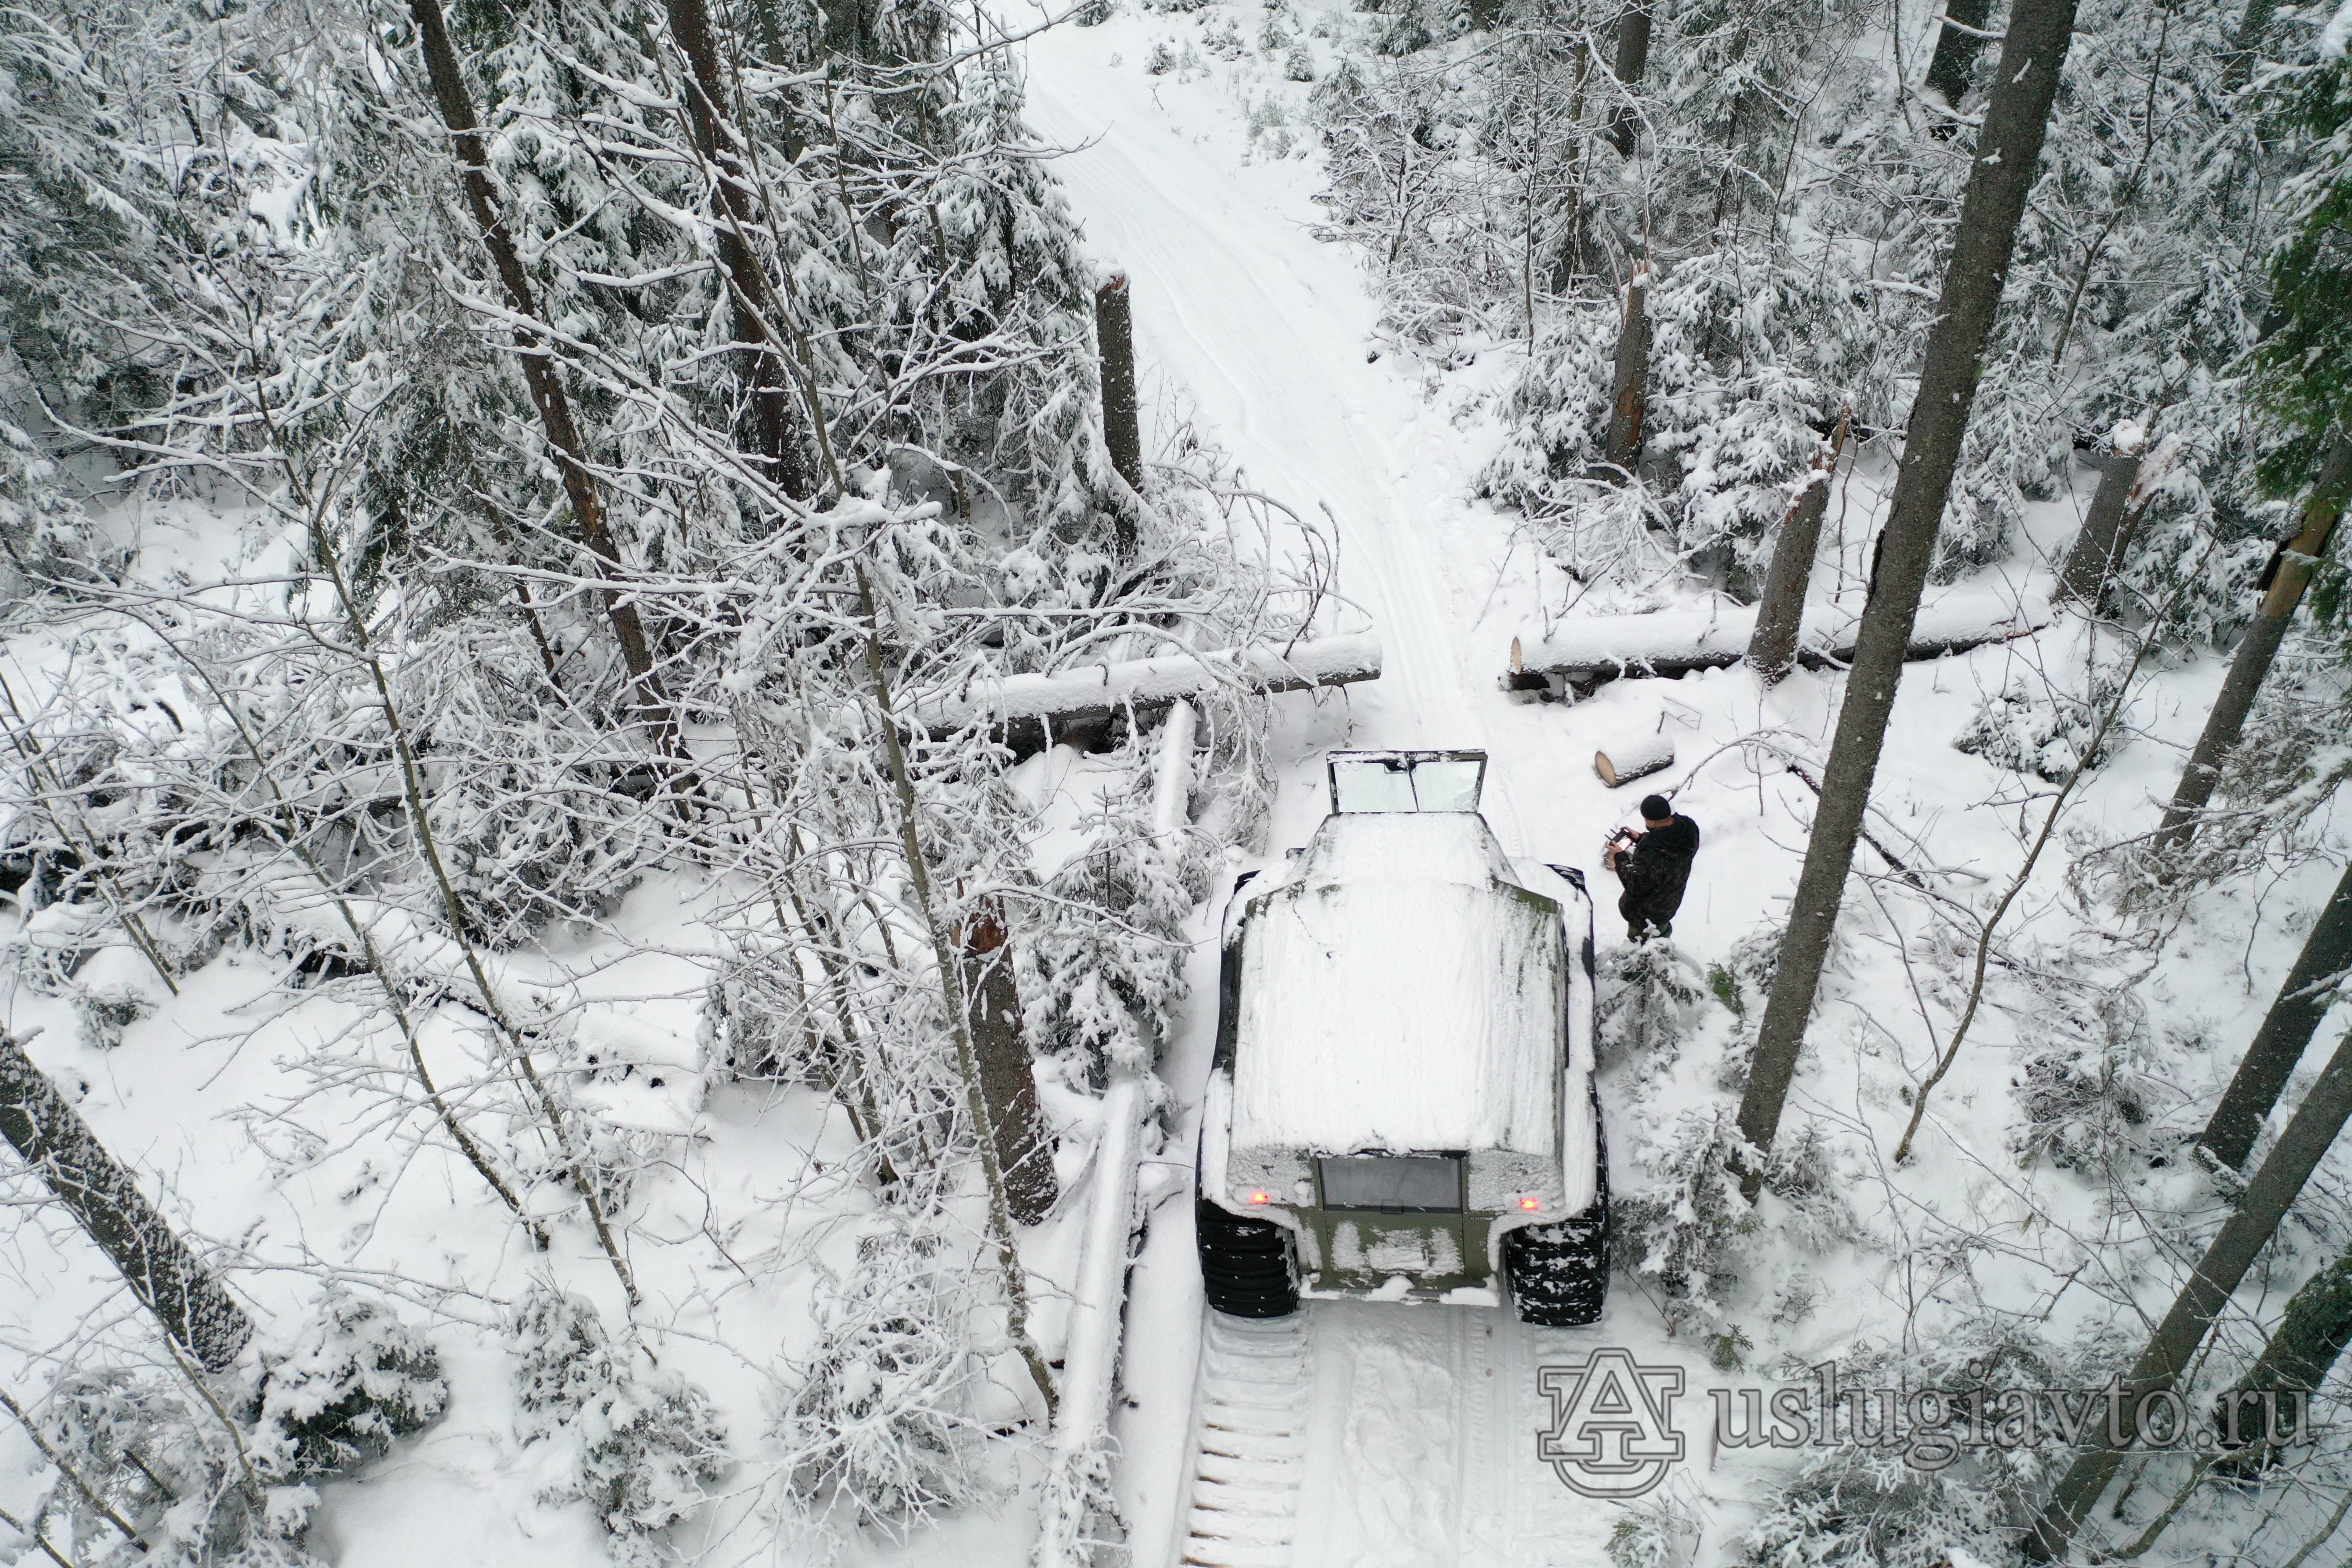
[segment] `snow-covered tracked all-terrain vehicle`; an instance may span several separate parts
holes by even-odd
[[[1509,861],[1477,809],[1486,758],[1475,752],[1335,752],[1330,763],[1331,812],[1280,873],[1244,878],[1224,914],[1219,1036],[1204,1107],[1197,1209],[1200,1259],[1209,1304],[1234,1316],[1274,1317],[1295,1311],[1303,1294],[1494,1303],[1498,1282],[1523,1320],[1549,1326],[1590,1323],[1600,1316],[1608,1280],[1609,1204],[1603,1131],[1594,1081],[1591,904],[1576,870]]]

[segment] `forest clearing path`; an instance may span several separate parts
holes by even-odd
[[[1136,25],[1122,17],[1100,28],[1059,28],[1030,45],[1029,116],[1045,138],[1080,150],[1054,164],[1101,261],[1133,279],[1139,364],[1192,394],[1203,434],[1239,459],[1250,484],[1320,523],[1325,505],[1339,528],[1339,584],[1383,639],[1383,678],[1349,694],[1351,745],[1485,747],[1506,700],[1465,670],[1487,664],[1446,607],[1444,529],[1463,513],[1460,456],[1414,386],[1367,355],[1377,312],[1353,252],[1312,238],[1296,166],[1243,167],[1229,135],[1188,135],[1139,66],[1110,64],[1122,47],[1139,58]],[[1543,1413],[1535,1368],[1597,1341],[1595,1334],[1528,1331],[1504,1309],[1317,1300],[1293,1321],[1302,1351],[1244,1357],[1269,1326],[1239,1324],[1200,1307],[1186,1171],[1168,1184],[1131,1283],[1123,1371],[1121,1498],[1139,1568],[1182,1562],[1371,1565],[1540,1564],[1596,1562],[1616,1511],[1571,1494],[1535,1456]],[[1189,1163],[1215,1009],[1213,951],[1195,955],[1194,987],[1160,1069],[1179,1100],[1168,1153]],[[1223,1411],[1246,1437],[1306,1390],[1302,1456],[1267,1452],[1265,1475],[1208,1441]],[[1530,849],[1509,785],[1511,760],[1498,752],[1489,772],[1485,812],[1508,848]],[[1319,754],[1277,759],[1292,816],[1307,793],[1320,799]],[[1295,1500],[1295,1522],[1277,1524],[1279,1499]]]
[[[1381,680],[1352,693],[1355,742],[1376,746],[1484,746],[1488,739],[1480,696],[1468,689],[1444,601],[1436,516],[1461,507],[1448,479],[1433,482],[1413,431],[1417,391],[1367,357],[1377,312],[1353,251],[1318,242],[1305,226],[1312,215],[1276,211],[1223,147],[1189,138],[1155,102],[1156,84],[1137,68],[1105,64],[1107,28],[1058,30],[1033,43],[1029,114],[1044,135],[1081,151],[1055,162],[1097,258],[1133,279],[1139,362],[1194,395],[1205,434],[1238,459],[1250,484],[1327,531],[1337,522],[1339,590],[1367,615],[1385,650]],[[1509,849],[1525,848],[1509,788],[1491,769],[1486,814]]]

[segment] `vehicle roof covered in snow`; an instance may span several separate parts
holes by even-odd
[[[1542,1153],[1557,1146],[1567,978],[1558,902],[1520,885],[1485,821],[1474,813],[1332,815],[1322,823],[1290,879],[1255,901],[1244,927],[1232,1140],[1236,1148],[1296,1148],[1321,1153],[1497,1149]]]

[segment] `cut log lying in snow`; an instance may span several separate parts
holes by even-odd
[[[1672,766],[1675,757],[1674,738],[1662,732],[1637,736],[1612,743],[1594,753],[1595,771],[1606,785],[1612,788]]]
[[[1024,674],[916,702],[913,718],[933,733],[951,731],[979,721],[1007,726],[1049,726],[1057,731],[1129,709],[1150,712],[1226,686],[1273,693],[1377,679],[1381,668],[1381,647],[1377,635],[1360,634],[1194,654],[1181,654],[1070,669],[1045,675]]]
[[[1626,677],[1675,677],[1696,669],[1729,667],[1745,658],[1758,613],[1749,605],[1570,620],[1560,622],[1546,636],[1530,633],[1514,640],[1506,687],[1525,687],[1528,676],[1554,673],[1582,683]],[[1957,589],[1921,607],[1906,657],[1926,659],[2026,635],[2049,624],[2051,611],[2045,600],[1979,589]],[[1798,660],[1814,668],[1850,659],[1859,619],[1844,608],[1817,605],[1808,608],[1801,635]]]

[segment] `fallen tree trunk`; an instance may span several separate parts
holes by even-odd
[[[173,1340],[209,1372],[218,1373],[232,1365],[254,1331],[247,1316],[142,1194],[131,1173],[100,1144],[79,1116],[10,1036],[0,1034],[0,1133],[114,1263],[131,1289]]]
[[[937,735],[980,723],[1003,728],[1013,737],[1056,734],[1124,711],[1156,712],[1176,701],[1230,687],[1267,694],[1378,679],[1382,665],[1378,637],[1370,633],[1088,666],[1046,674],[1020,675],[949,693],[922,696],[908,704],[910,718],[923,729]]]
[[[1565,620],[1547,634],[1515,637],[1506,687],[1526,688],[1528,676],[1559,675],[1580,685],[1621,678],[1667,677],[1740,663],[1749,648],[1759,614],[1753,605]],[[2027,635],[2049,624],[2050,606],[2037,596],[2014,597],[1982,590],[1957,590],[1919,610],[1906,650],[1906,658],[1923,660]],[[1804,616],[1796,658],[1811,668],[1843,664],[1851,658],[1859,621],[1848,611],[1814,605]]]

